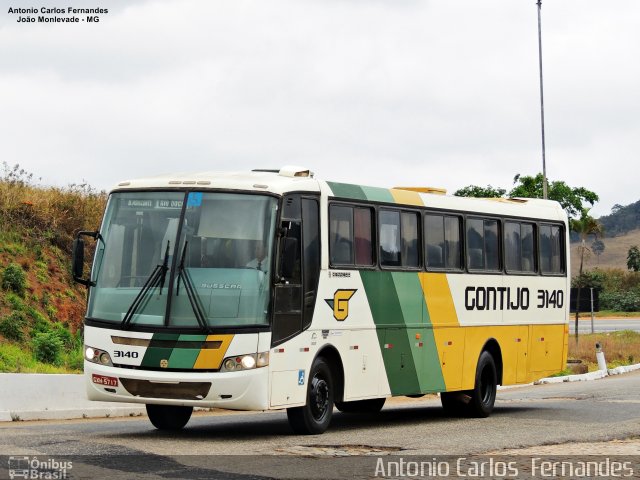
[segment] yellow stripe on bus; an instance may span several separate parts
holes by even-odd
[[[235,335],[208,335],[206,341],[219,341],[221,343],[218,349],[202,349],[199,354],[194,365],[193,369],[219,369],[234,336]]]
[[[391,189],[390,192],[393,198],[396,203],[403,204],[419,206],[424,206],[424,203],[421,198],[419,193],[405,190]]]
[[[447,391],[462,388],[462,372],[465,349],[465,330],[460,327],[447,276],[443,273],[420,273],[419,276],[430,320],[433,327],[434,338],[440,362],[442,373]]]

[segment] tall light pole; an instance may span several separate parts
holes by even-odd
[[[542,61],[542,52],[541,29],[541,0],[537,0],[538,24],[538,39],[539,61],[539,72],[540,94],[541,125],[542,149],[543,180],[543,198],[547,200],[547,187],[546,164],[545,139],[544,110],[543,80]]]

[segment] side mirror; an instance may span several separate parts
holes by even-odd
[[[299,259],[298,242],[297,238],[287,237],[283,239],[283,243],[281,251],[281,260],[280,277],[284,279],[289,279],[293,277],[295,273],[295,269]]]
[[[101,238],[99,232],[95,232],[79,231],[73,242],[72,249],[72,265],[71,265],[73,280],[88,287],[96,285],[95,283],[83,278],[84,268],[84,257],[85,243],[82,236],[88,236],[96,239]]]
[[[72,269],[73,279],[77,281],[82,278],[84,270],[84,253],[85,243],[82,238],[78,237],[79,238],[74,239],[72,247]]]

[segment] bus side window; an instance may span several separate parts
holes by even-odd
[[[331,205],[330,210],[330,256],[332,265],[354,265],[353,238],[353,208],[349,206],[337,205]]]
[[[565,261],[563,257],[563,231],[561,227],[553,225],[541,225],[539,229],[540,241],[539,240],[540,250],[540,269],[543,274],[562,274],[564,270]]]
[[[396,211],[380,210],[379,215],[379,224],[380,262],[381,266],[390,267],[397,267],[401,265],[401,243],[400,220],[400,212]]]

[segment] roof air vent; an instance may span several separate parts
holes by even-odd
[[[310,169],[304,167],[287,165],[281,168],[279,172],[279,176],[292,177],[313,177],[313,172],[310,171]]]

